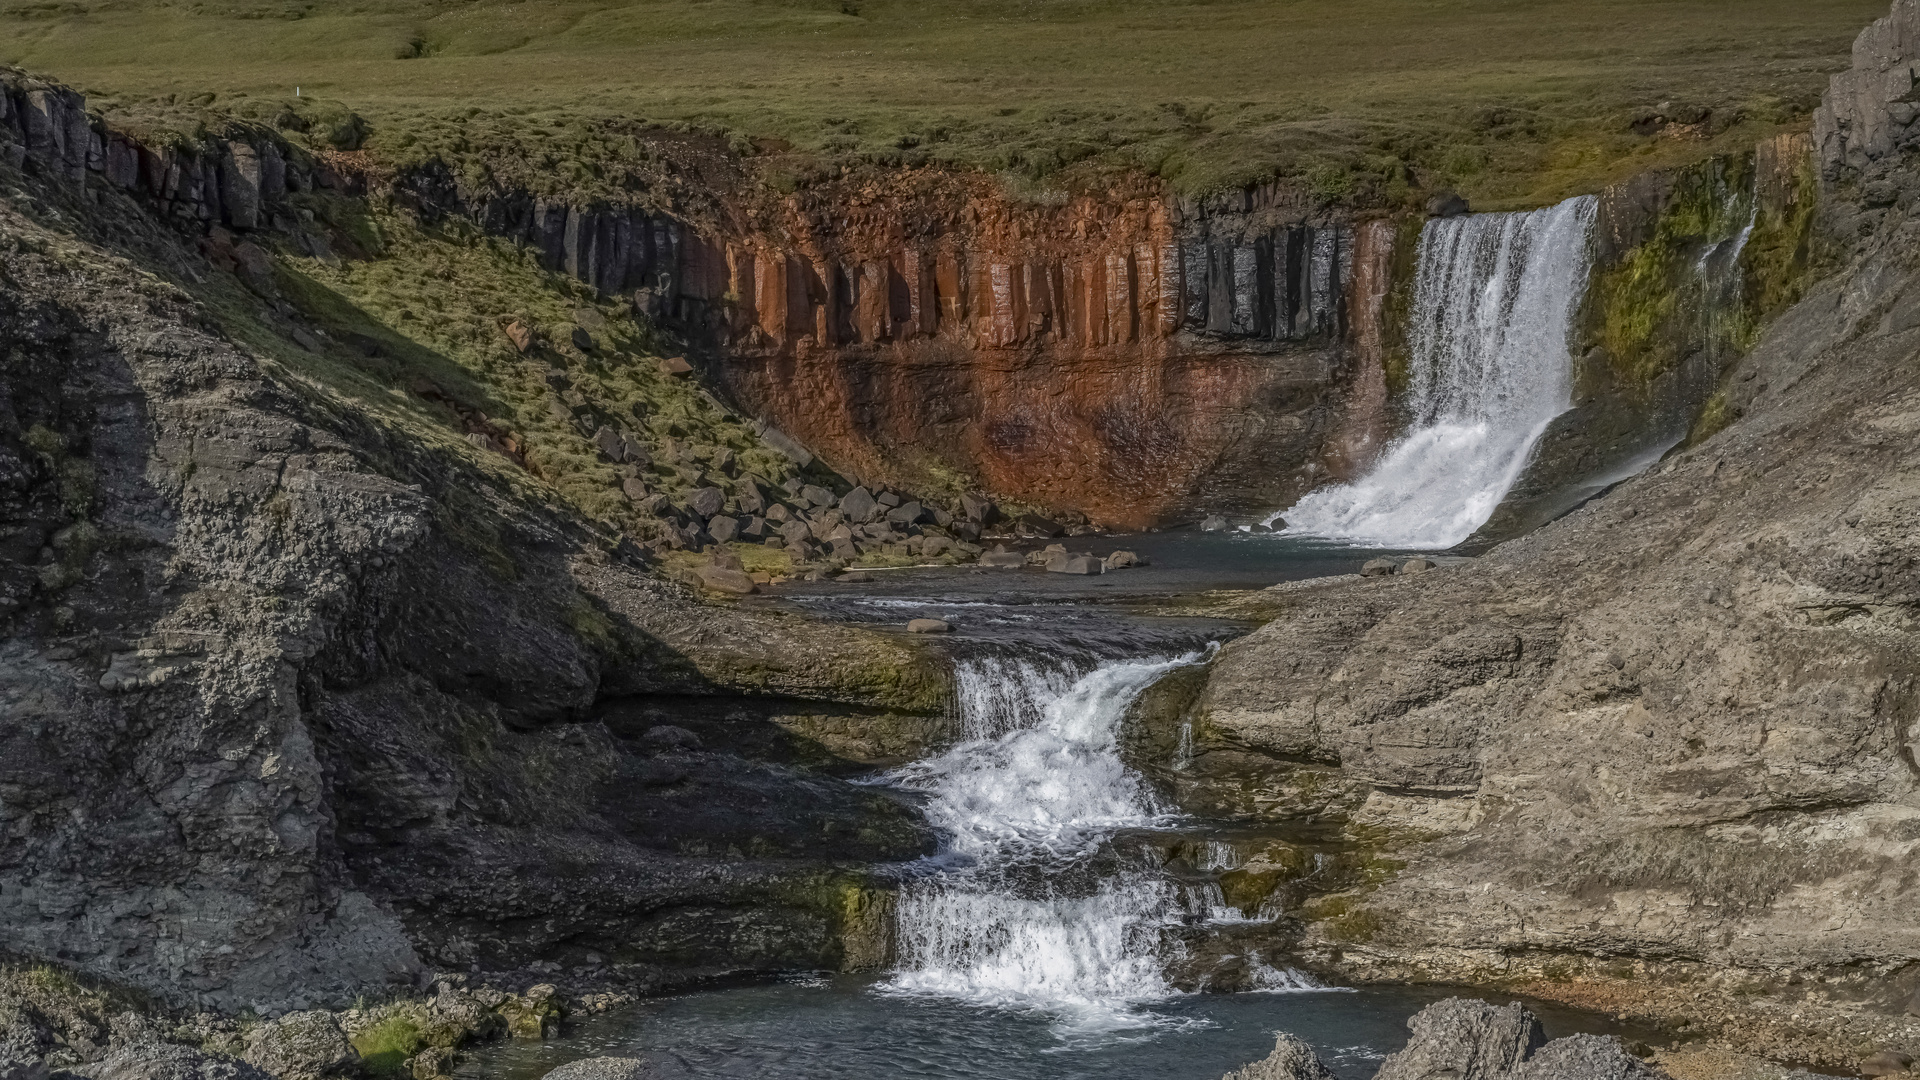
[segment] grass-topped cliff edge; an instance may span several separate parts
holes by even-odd
[[[441,156],[453,164],[480,146],[513,145],[553,180],[586,179],[607,160],[610,127],[642,122],[725,132],[738,150],[795,158],[797,175],[853,162],[963,165],[1001,173],[1019,185],[1052,186],[1077,170],[1144,169],[1189,195],[1281,175],[1326,198],[1390,203],[1420,189],[1459,188],[1483,208],[1537,204],[1736,145],[1805,119],[1860,26],[1884,10],[1881,0],[1178,0],[533,0],[171,3],[164,0],[0,0],[0,59],[78,85],[112,114],[170,114],[194,105],[270,115],[295,94],[338,101],[371,121],[369,148],[395,164]]]

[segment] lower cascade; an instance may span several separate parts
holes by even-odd
[[[1385,451],[1369,473],[1356,481],[1315,490],[1282,514],[1291,533],[1386,548],[1433,550],[1458,545],[1490,517],[1525,466],[1534,445],[1551,420],[1569,407],[1572,384],[1571,330],[1587,284],[1591,257],[1589,237],[1598,201],[1586,195],[1534,212],[1467,215],[1428,222],[1420,239],[1409,335],[1408,427]]]
[[[1218,886],[1197,888],[1167,880],[1150,852],[1114,843],[1126,831],[1166,828],[1176,818],[1121,760],[1116,735],[1127,708],[1149,685],[1171,669],[1204,661],[1207,651],[1172,658],[1108,661],[1083,670],[1026,659],[969,660],[960,664],[959,699],[963,741],[946,752],[896,772],[893,782],[928,794],[927,816],[950,837],[940,869],[903,886],[897,912],[899,966],[886,988],[893,992],[937,995],[984,1005],[1046,1009],[1076,1029],[1099,1029],[1153,1022],[1131,1008],[1175,993],[1164,968],[1179,944],[1167,941],[1167,930],[1192,923],[1240,918],[1218,896]],[[1315,985],[1295,973],[1264,967],[1258,984],[1267,989],[1306,989]]]

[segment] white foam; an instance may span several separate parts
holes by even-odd
[[[1408,428],[1362,479],[1315,490],[1284,512],[1288,533],[1383,548],[1435,550],[1457,545],[1488,519],[1525,467],[1534,445],[1551,420],[1569,407],[1572,385],[1571,330],[1588,278],[1595,198],[1583,196],[1531,213],[1469,215],[1427,223],[1420,242],[1409,334]]]

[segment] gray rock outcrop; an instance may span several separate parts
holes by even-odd
[[[242,1059],[283,1080],[324,1080],[328,1077],[351,1075],[357,1072],[360,1059],[332,1014],[321,1010],[288,1013],[262,1024],[247,1033]]]
[[[1267,1058],[1226,1074],[1221,1080],[1333,1080],[1332,1075],[1309,1045],[1298,1037],[1283,1032],[1276,1034],[1275,1048]]]
[[[1513,1080],[1665,1080],[1663,1072],[1628,1052],[1617,1037],[1588,1034],[1577,1034],[1552,1041],[1533,1054],[1512,1074]]]
[[[1501,1080],[1511,1074],[1528,1055],[1546,1043],[1537,1017],[1516,1002],[1501,1007],[1475,999],[1453,998],[1426,1007],[1407,1021],[1411,1036],[1407,1046],[1384,1060],[1374,1080]]]

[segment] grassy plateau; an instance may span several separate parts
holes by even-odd
[[[1306,182],[1325,198],[1392,200],[1415,190],[1457,187],[1484,209],[1542,203],[1652,167],[1696,158],[1804,120],[1859,29],[1886,10],[1886,0],[363,0],[0,0],[0,59],[72,83],[127,117],[193,108],[271,112],[300,97],[342,104],[370,122],[368,148],[394,163],[506,146],[560,180],[592,178],[610,126],[665,125],[723,134],[740,150],[821,170],[852,164],[955,164],[997,171],[1019,186],[1051,188],[1116,167],[1149,171],[1186,194],[1279,176]]]

